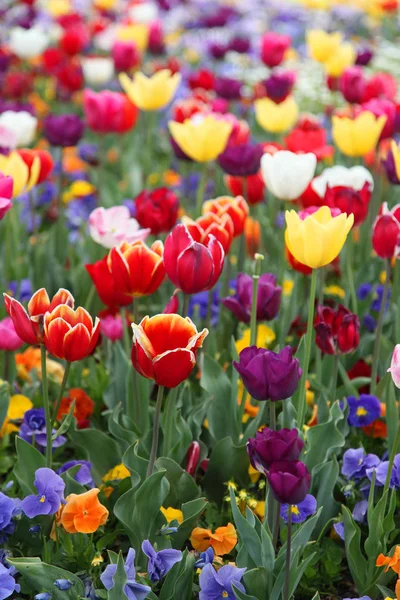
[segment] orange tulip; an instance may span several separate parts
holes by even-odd
[[[214,533],[209,529],[198,528],[193,529],[190,539],[192,545],[195,550],[202,552],[211,546],[213,547],[215,554],[220,556],[229,553],[237,545],[237,534],[234,527],[230,522],[228,525],[217,528]]]
[[[229,252],[233,238],[234,230],[233,221],[227,212],[221,215],[210,212],[201,216],[196,220],[192,220],[191,218],[184,216],[182,218],[182,222],[187,228],[195,241],[206,245],[210,239],[210,235],[213,235],[221,244],[226,255]]]
[[[98,488],[94,488],[82,494],[71,494],[66,499],[67,503],[63,509],[61,516],[60,521],[64,528],[69,533],[84,533],[89,534],[94,532],[107,521],[109,511],[102,505],[98,499],[98,495],[100,491]]]
[[[111,250],[108,256],[108,268],[120,292],[128,294],[134,297],[139,297],[152,294],[159,288],[165,276],[165,270],[163,262],[163,245],[161,241],[154,242],[150,249],[141,239],[132,243],[124,242]]]
[[[96,317],[94,324],[90,315],[84,308],[80,307],[75,310],[66,305],[59,305],[51,312],[47,312],[44,317],[44,343],[48,351],[55,357],[66,360],[70,362],[81,360],[91,354],[97,343],[100,331],[100,320]]]
[[[246,250],[248,255],[252,258],[254,258],[254,255],[259,252],[261,237],[261,229],[260,224],[258,220],[251,217],[247,217],[244,228],[244,232],[246,244]]]
[[[249,213],[249,207],[245,199],[241,196],[232,197],[228,196],[222,196],[215,199],[207,201],[203,203],[203,214],[210,212],[218,215],[221,217],[225,214],[229,215],[233,223],[234,229],[233,237],[237,237],[243,233],[245,222]]]
[[[133,335],[133,344],[131,357],[133,365],[138,372],[145,377],[155,380],[158,385],[173,388],[189,377],[195,365],[197,351],[202,345],[203,341],[208,334],[208,329],[198,332],[196,327],[188,317],[184,318],[176,314],[160,314],[149,318],[148,316],[144,317],[139,325],[132,323]]]

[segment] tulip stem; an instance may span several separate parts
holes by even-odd
[[[128,406],[128,417],[132,420],[134,420],[135,424],[138,426],[140,422],[140,394],[138,372],[133,366],[133,406]],[[139,324],[140,317],[139,314],[139,307],[138,298],[135,298],[133,305],[133,321],[135,324]]]
[[[159,386],[158,388],[156,404],[154,416],[153,426],[153,430],[152,443],[148,466],[147,470],[146,477],[149,477],[153,472],[157,455],[159,432],[159,427],[161,410],[164,391],[164,386]]]
[[[386,276],[378,319],[374,344],[372,360],[371,383],[371,394],[374,395],[376,390],[378,370],[379,355],[381,336],[382,332],[384,315],[388,298],[389,288],[390,284],[391,266],[390,259],[387,259],[386,264]]]
[[[268,496],[268,523],[271,531],[274,531],[275,525],[275,521],[276,505],[279,504],[274,498],[270,488]],[[269,401],[270,417],[270,421],[269,425],[271,430],[274,431],[276,430],[276,407],[275,402]]]
[[[250,345],[256,345],[257,341],[257,311],[258,289],[259,282],[261,271],[261,263],[264,258],[264,256],[260,254],[255,255],[253,280],[252,301],[251,315],[250,326]]]
[[[288,510],[287,533],[286,561],[285,572],[285,579],[284,592],[283,596],[284,600],[289,600],[290,574],[291,545],[292,523],[292,507],[289,503]]]
[[[182,316],[184,318],[186,318],[188,315],[189,306],[190,302],[190,295],[188,294],[184,294],[183,297]]]
[[[51,428],[53,428],[58,414],[63,396],[65,389],[71,366],[72,362],[67,362],[65,368],[63,377],[60,388],[60,392],[57,401],[53,414],[53,416],[51,422]]]
[[[350,295],[351,301],[352,312],[357,314],[358,310],[357,296],[354,281],[353,262],[353,233],[351,230],[348,237],[347,254],[346,261],[347,277],[347,281],[349,288]]]
[[[204,164],[201,170],[200,177],[197,189],[196,198],[196,215],[197,217],[201,215],[203,202],[207,178],[207,164]]]
[[[279,536],[280,524],[280,502],[276,501],[275,509],[276,509],[274,522],[273,527],[273,547],[275,551],[277,546]]]
[[[309,301],[308,314],[307,329],[305,341],[305,346],[304,363],[302,366],[303,370],[300,382],[300,394],[298,408],[298,426],[301,431],[304,423],[306,408],[306,385],[310,360],[313,330],[314,308],[316,294],[317,270],[313,268],[311,276],[311,283]]]
[[[339,356],[337,353],[334,358],[334,363],[332,381],[331,400],[332,404],[336,399],[337,383],[339,366]]]
[[[43,404],[45,414],[46,428],[46,464],[47,468],[51,468],[52,460],[52,425],[49,401],[48,392],[47,372],[46,367],[46,348],[42,343],[41,348],[41,366],[42,382]]]

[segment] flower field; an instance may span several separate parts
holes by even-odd
[[[0,285],[3,300],[0,306],[0,600],[400,600],[400,92],[399,6],[397,0],[297,0],[1,0],[0,9]]]

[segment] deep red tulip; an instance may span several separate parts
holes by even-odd
[[[106,255],[103,259],[92,264],[86,264],[86,269],[94,284],[97,292],[102,302],[109,307],[117,307],[126,306],[132,303],[132,297],[128,294],[122,292],[112,276],[108,267],[108,256]]]
[[[318,160],[322,160],[333,156],[334,152],[334,147],[327,144],[327,135],[326,131],[313,116],[306,115],[299,120],[296,126],[285,139],[287,149],[295,153],[306,153],[311,152],[315,154]]]
[[[358,347],[360,336],[360,323],[357,315],[350,312],[344,305],[339,305],[337,311],[327,306],[319,306],[314,326],[316,333],[316,344],[324,354],[346,354],[353,351]]]
[[[70,27],[66,29],[60,39],[59,44],[62,51],[66,54],[70,56],[74,56],[82,52],[85,47],[88,43],[89,39],[88,32],[86,27],[82,25],[77,25],[79,26]]]
[[[29,95],[33,88],[33,77],[31,73],[28,73],[11,71],[6,73],[2,82],[2,93],[4,97],[17,100]]]
[[[179,209],[179,200],[176,194],[171,190],[165,187],[161,187],[153,190],[144,190],[134,199],[136,210],[135,217],[142,228],[149,228],[154,236],[162,232],[169,232],[176,223]]]
[[[373,225],[372,240],[372,246],[377,255],[383,258],[391,258],[398,257],[400,253],[400,205],[397,205],[390,210],[388,208],[385,202],[381,207],[380,211]]]
[[[122,72],[126,72],[139,65],[140,61],[140,53],[133,41],[122,41],[118,40],[114,42],[112,49],[112,56],[114,63],[116,71]]]
[[[347,67],[339,79],[339,88],[344,97],[347,102],[352,103],[360,104],[364,101],[364,97],[366,85],[366,80],[363,69],[358,66]]]
[[[89,89],[85,89],[84,94],[84,112],[86,121],[90,129],[98,133],[125,133],[135,126],[138,115],[138,109],[129,100],[124,94],[106,90],[96,93]]]
[[[189,77],[188,81],[189,87],[193,90],[198,88],[206,90],[213,90],[215,83],[215,76],[213,72],[207,69],[203,69],[196,72],[192,73]]]
[[[354,226],[357,226],[364,222],[368,214],[369,205],[372,194],[372,189],[370,183],[366,183],[360,191],[349,187],[340,186],[332,187],[327,186],[323,203],[331,208],[337,208],[343,213],[354,215]]]
[[[246,196],[246,199],[249,205],[253,205],[264,201],[265,189],[264,181],[260,172],[256,173],[256,174],[245,177],[239,177],[227,175],[224,178],[225,185],[233,196]]]

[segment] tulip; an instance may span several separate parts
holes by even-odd
[[[108,57],[86,57],[81,60],[81,64],[84,78],[86,83],[93,86],[102,86],[110,82],[114,75],[114,64],[112,59]]]
[[[396,104],[391,100],[375,98],[361,104],[361,110],[370,112],[377,118],[386,116],[386,122],[380,134],[380,140],[392,137],[395,133],[396,119]]]
[[[161,109],[171,102],[181,81],[181,76],[178,72],[173,75],[169,69],[164,69],[157,72],[151,77],[147,77],[142,73],[136,72],[132,81],[124,72],[119,76],[121,84],[124,90],[133,104],[143,111],[153,111]]]
[[[274,402],[288,398],[294,393],[297,388],[302,372],[298,359],[292,357],[292,350],[288,345],[278,353],[254,346],[251,346],[241,351],[239,357],[239,362],[235,361],[232,363],[241,376],[245,387],[249,394],[255,399],[264,401],[269,399]]]
[[[63,114],[59,115],[51,115],[45,118],[43,123],[44,135],[51,145],[65,147],[72,146],[76,146],[82,137],[84,129],[84,124],[78,115],[72,114]]]
[[[241,98],[241,95],[243,84],[242,82],[236,79],[229,77],[218,77],[215,81],[214,89],[217,96],[229,101],[233,100],[237,100]]]
[[[227,145],[229,137],[232,131],[232,124],[211,114],[205,116],[201,115],[196,115],[193,119],[188,119],[183,123],[179,123],[171,121],[168,123],[170,133],[183,152],[193,160],[201,163],[215,160],[225,149]]]
[[[20,147],[31,145],[35,137],[38,123],[38,119],[30,114],[29,112],[23,111],[15,112],[11,110],[7,110],[0,115],[0,126],[5,127],[10,130],[15,134],[17,146]]]
[[[316,344],[324,354],[346,354],[353,351],[357,348],[360,337],[360,323],[357,315],[352,313],[342,305],[340,305],[336,311],[329,307],[323,306],[318,306],[317,318],[314,326],[316,333]]]
[[[36,165],[34,166],[35,159],[39,161],[39,172],[37,176],[36,184],[39,184],[45,181],[51,174],[54,168],[54,161],[50,153],[45,150],[36,150],[23,149],[18,151],[18,153],[22,158],[29,170],[29,179],[36,175]]]
[[[242,144],[235,146],[228,146],[218,158],[218,163],[224,171],[226,173],[234,176],[247,177],[251,175],[254,175],[259,171],[261,158],[263,154],[263,148],[261,144],[252,145],[250,144]]]
[[[341,152],[348,156],[354,157],[363,156],[375,149],[378,141],[387,119],[387,117],[383,115],[377,118],[370,111],[366,111],[361,113],[353,119],[346,117],[341,117],[334,115],[332,119],[333,126],[332,130],[333,140]]]
[[[346,42],[340,45],[336,50],[324,63],[324,67],[326,72],[328,76],[333,77],[340,77],[345,71],[349,67],[353,65],[356,59],[356,53],[354,48],[351,43]]]
[[[281,72],[272,72],[268,79],[264,80],[263,83],[267,96],[276,103],[283,102],[288,97],[292,90],[296,80],[296,73],[292,71],[283,71]]]
[[[311,57],[316,61],[324,63],[337,51],[341,44],[342,40],[342,34],[338,32],[329,33],[322,30],[311,30],[306,32],[306,39],[308,51]]]
[[[202,347],[203,342],[208,333],[207,329],[198,332],[195,326],[188,317],[184,318],[176,314],[162,314],[150,318],[146,316],[139,324],[132,323],[133,334],[132,361],[134,368],[145,377],[154,380],[157,385],[172,388],[176,387],[189,376],[195,366],[197,350]]]
[[[390,210],[389,210],[386,202],[381,207],[380,211],[373,224],[372,241],[372,245],[374,250],[379,257],[388,259],[397,258],[400,253],[400,205],[396,205]]]
[[[305,444],[299,436],[297,429],[290,429],[284,428],[278,431],[274,431],[265,426],[261,431],[258,431],[255,438],[250,438],[247,444],[247,451],[253,468],[267,475],[268,471],[272,464],[281,461],[297,461]]]
[[[261,229],[259,221],[250,217],[249,216],[246,220],[244,232],[247,253],[250,258],[254,258],[254,254],[258,253],[260,247],[261,233]]]
[[[289,35],[284,35],[273,32],[268,32],[261,37],[261,58],[265,65],[271,68],[279,65],[283,60],[286,52],[291,44],[291,39]]]
[[[222,196],[215,199],[207,201],[203,204],[203,214],[207,214],[209,212],[214,213],[221,217],[225,214],[229,215],[233,223],[234,229],[233,236],[234,238],[239,236],[244,232],[245,223],[249,213],[249,208],[247,203],[242,196],[231,197],[227,196]]]
[[[256,119],[259,125],[268,132],[275,133],[281,133],[290,129],[295,123],[298,117],[298,107],[292,95],[290,95],[282,102],[277,104],[268,98],[257,99],[254,103]]]
[[[225,255],[222,245],[214,236],[210,236],[206,246],[194,240],[185,225],[179,223],[166,238],[163,260],[166,272],[170,280],[186,294],[191,294],[210,289],[214,286],[222,273]]]
[[[8,45],[11,51],[19,58],[23,60],[26,60],[40,56],[46,48],[49,42],[48,36],[39,26],[35,26],[28,29],[17,27],[11,29]]]
[[[98,133],[125,133],[135,126],[138,115],[138,109],[129,101],[125,95],[115,92],[111,92],[107,90],[97,93],[88,89],[84,91],[84,111],[86,122],[90,129]]]
[[[268,189],[278,198],[282,200],[292,200],[299,197],[306,189],[313,177],[317,162],[316,157],[313,153],[309,153],[300,155],[285,151],[279,151],[274,154],[264,154],[261,160],[261,169],[264,181]]]
[[[215,76],[213,72],[207,69],[201,69],[201,70],[191,73],[188,78],[188,84],[190,89],[194,90],[201,89],[209,91],[214,89],[215,83]]]
[[[369,47],[362,47],[357,50],[357,52],[356,65],[365,66],[366,66],[370,63],[372,59],[374,54],[372,49]]]
[[[344,97],[347,102],[359,104],[363,101],[366,85],[366,81],[363,69],[357,66],[353,66],[346,69],[341,76],[339,82],[339,88]]]
[[[0,171],[7,179],[9,181],[7,176],[12,177],[12,196],[15,197],[19,196],[24,191],[29,191],[37,182],[40,172],[40,159],[37,157],[34,158],[32,164],[29,168],[18,151],[15,151],[7,156],[0,154]],[[6,200],[9,193],[9,183],[3,181],[1,189]]]
[[[334,150],[332,146],[327,145],[327,134],[325,129],[319,123],[317,119],[309,115],[307,115],[299,119],[296,126],[285,139],[287,149],[295,153],[314,153],[318,161],[333,156]]]
[[[229,253],[231,245],[233,239],[234,227],[232,220],[226,212],[221,216],[210,212],[201,216],[195,221],[185,216],[182,217],[182,222],[185,226],[194,240],[204,245],[208,244],[212,236],[216,238],[222,245],[225,255]]]
[[[111,308],[126,306],[132,302],[132,298],[131,295],[120,291],[120,287],[117,281],[115,281],[109,269],[108,262],[108,256],[105,256],[102,260],[98,261],[93,264],[86,264],[85,267],[94,284],[101,301],[107,306]]]
[[[386,174],[390,182],[394,185],[400,185],[400,148],[393,139],[392,141],[386,157],[386,158],[383,162],[386,172]]]
[[[176,194],[171,190],[165,187],[149,190],[144,190],[134,199],[136,211],[135,216],[141,227],[150,229],[151,234],[156,235],[163,232],[169,232],[176,223],[179,209],[179,200]]]
[[[304,500],[309,490],[311,481],[310,474],[305,464],[300,461],[292,461],[282,460],[272,464],[267,476],[272,493],[276,500],[283,504],[298,504]]]
[[[257,321],[268,320],[274,319],[277,315],[280,307],[282,288],[276,285],[276,279],[275,275],[266,273],[261,275],[258,281],[257,307],[256,316]],[[222,304],[233,313],[238,320],[245,323],[250,323],[252,303],[253,279],[250,275],[239,273],[237,279],[237,291],[235,296],[230,296],[221,300]]]
[[[84,308],[80,307],[75,310],[66,304],[62,304],[50,309],[44,316],[43,324],[44,334],[44,343],[48,351],[57,358],[72,362],[84,359],[92,353],[97,343],[100,332],[100,320],[96,317],[94,324],[88,312]]]
[[[254,205],[264,201],[265,187],[261,172],[257,172],[256,174],[245,177],[239,177],[228,175],[224,177],[225,185],[233,196],[242,196],[246,192],[246,199],[249,205]]]
[[[51,312],[60,305],[65,305],[73,309],[74,303],[74,299],[70,292],[62,288],[54,295],[51,301],[45,289],[41,287],[32,297],[29,301],[27,312],[20,302],[6,294],[3,293],[6,309],[13,322],[17,335],[27,344],[35,345],[43,342],[43,334],[42,327],[43,319],[45,314]]]
[[[115,316],[111,315],[108,315],[100,319],[100,333],[109,340],[113,343],[123,338],[123,332],[124,328],[122,319],[119,315]]]
[[[61,38],[59,42],[60,47],[64,53],[70,56],[74,56],[81,53],[83,51],[89,40],[89,36],[87,30],[85,26],[81,25],[81,26],[68,27],[63,33]]]
[[[95,242],[100,244],[104,247],[110,249],[124,242],[131,243],[140,240],[145,240],[150,233],[150,229],[141,229],[136,219],[130,218],[130,214],[129,209],[125,206],[114,206],[107,209],[102,207],[98,207],[90,213],[88,222],[90,235]]]
[[[400,389],[400,344],[397,344],[394,349],[391,361],[391,366],[386,370],[391,373],[392,380],[396,387]]]
[[[139,65],[140,61],[140,55],[138,49],[133,41],[122,41],[116,40],[113,45],[111,52],[115,67],[116,71],[121,72],[126,72]]]
[[[12,208],[12,204],[11,200],[13,192],[13,181],[12,177],[4,175],[0,172],[0,220],[4,218],[5,214]]]
[[[348,234],[354,222],[354,216],[343,214],[333,217],[329,208],[324,205],[314,213],[308,216],[304,220],[294,211],[286,211],[286,221],[287,227],[285,237],[286,243],[288,248],[292,254],[298,261],[307,266],[316,269],[326,265],[333,261],[339,254],[346,240]]]
[[[163,245],[161,241],[154,242],[150,248],[141,240],[130,243],[124,242],[111,250],[108,256],[108,267],[112,277],[119,291],[125,294],[129,294],[133,297],[139,297],[152,294],[159,288],[165,276],[165,270],[163,262]]]
[[[13,352],[18,349],[22,346],[24,342],[18,335],[15,329],[13,321],[10,317],[6,317],[0,321],[0,350]]]

